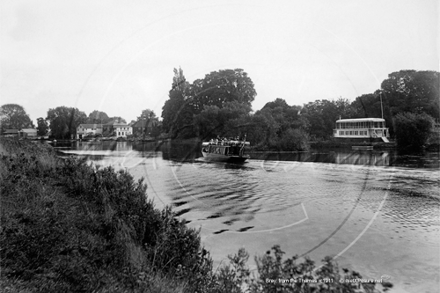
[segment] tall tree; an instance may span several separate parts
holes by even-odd
[[[268,111],[274,118],[280,126],[280,127],[277,133],[280,137],[283,132],[291,128],[300,128],[306,131],[308,127],[308,123],[306,119],[300,115],[301,110],[301,106],[291,106],[283,99],[278,98],[272,102],[269,102],[259,111],[255,114],[259,114],[259,112]]]
[[[137,121],[134,123],[135,127],[132,131],[137,132],[133,134],[140,135],[144,137],[151,134],[153,132],[153,128],[155,130],[154,134],[156,135],[153,137],[156,137],[160,134],[157,134],[158,128],[158,119],[153,111],[149,109],[146,109],[142,111],[141,115],[137,117]]]
[[[186,79],[181,68],[177,69],[175,67],[171,91],[169,91],[169,98],[165,103],[162,109],[162,116],[163,120],[162,125],[163,131],[167,133],[172,137],[176,137],[177,135],[184,136],[194,136],[193,121],[192,100],[190,97],[188,92],[189,84]]]
[[[47,122],[45,118],[40,117],[38,118],[37,119],[37,135],[42,136],[46,135],[48,131],[49,127]]]
[[[436,119],[440,119],[439,96],[439,72],[429,71],[401,70],[403,71],[395,72],[389,74],[387,79],[382,82],[381,87],[381,92],[384,103],[386,105],[393,116],[399,113],[405,112],[420,113],[426,113]]]
[[[243,125],[240,121],[240,118],[245,117],[250,111],[250,107],[247,105],[243,105],[235,101],[225,103],[222,109],[214,105],[208,106],[204,105],[204,110],[194,117],[194,122],[198,136],[204,138],[211,138],[219,136],[234,136],[241,135]]]
[[[144,109],[139,117],[137,117],[137,120],[147,119],[151,119],[156,118],[156,114],[154,113],[155,112],[149,109],[145,109],[145,111]]]
[[[90,113],[87,119],[87,123],[92,124],[104,124],[108,123],[110,119],[106,113],[101,111],[95,110],[94,111]]]
[[[266,109],[258,111],[250,117],[248,127],[246,127],[244,131],[247,135],[247,138],[251,143],[254,146],[261,149],[268,148],[277,141],[281,126],[278,121],[274,118],[271,112]]]
[[[309,126],[307,119],[300,115],[301,107],[299,106],[291,106],[283,99],[278,98],[272,102],[268,102],[262,109],[256,112],[254,116],[263,118],[263,120],[267,125],[266,127],[258,126],[259,129],[267,129],[262,133],[266,133],[266,140],[265,145],[272,149],[295,150],[303,150],[308,148],[308,137],[306,132]],[[254,133],[251,137],[255,135]]]
[[[303,116],[307,119],[310,124],[310,129],[309,134],[315,139],[327,139],[331,137],[333,133],[335,122],[342,114],[339,110],[337,105],[335,101],[323,100],[317,100],[314,102],[310,102],[304,106],[301,112]]]
[[[23,107],[17,104],[5,104],[0,107],[0,121],[1,133],[6,129],[12,129],[33,128],[34,124],[27,113]]]
[[[351,104],[352,111],[353,117],[342,117],[345,118],[382,118],[382,109],[380,91],[376,91],[375,93],[371,94],[364,94],[356,98]]]
[[[352,106],[349,100],[341,97],[334,102],[336,106],[338,113],[342,118],[354,118],[354,114],[355,114]]]
[[[75,108],[61,106],[56,108],[48,110],[47,118],[46,118],[49,122],[52,135],[54,138],[63,139],[69,139],[76,135],[76,128],[81,124],[87,122],[87,117],[85,113]]]
[[[162,111],[163,123],[163,130],[168,133],[173,137],[177,136],[182,137],[192,137],[205,134],[209,127],[204,127],[199,123],[205,120],[207,114],[212,112],[221,113],[217,121],[224,126],[221,122],[225,115],[229,115],[234,105],[240,105],[241,109],[248,113],[251,111],[251,103],[254,99],[256,95],[253,82],[242,69],[229,70],[221,70],[217,72],[212,72],[206,75],[203,79],[199,79],[190,84],[186,80],[181,69],[174,69],[174,74],[172,88],[169,94],[170,99],[166,101]],[[226,111],[219,111],[225,107]],[[197,118],[198,115],[202,115],[201,117]]]
[[[108,122],[106,123],[111,123],[115,122],[120,123],[126,123],[126,120],[123,118],[119,116],[115,116],[113,117],[109,117]]]
[[[219,108],[223,108],[227,102],[237,102],[245,106],[251,107],[251,103],[255,99],[256,93],[253,82],[243,69],[226,69],[212,72],[206,75],[204,79],[200,79],[193,82],[190,89],[191,95],[193,98],[193,103],[194,113],[197,114],[203,111],[205,105],[208,106],[216,106]]]

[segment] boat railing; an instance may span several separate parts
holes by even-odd
[[[250,142],[246,141],[232,140],[210,140],[212,141],[202,143],[202,146],[207,146],[211,145],[218,146],[243,146],[250,145]]]

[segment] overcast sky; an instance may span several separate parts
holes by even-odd
[[[301,105],[319,99],[335,99],[342,97],[352,101],[358,96],[376,91],[388,74],[402,69],[439,70],[438,48],[439,8],[437,0],[355,0],[223,1],[196,0],[188,1],[118,1],[98,0],[76,1],[31,1],[1,0],[0,5],[1,20],[0,43],[0,104],[15,103],[22,105],[35,123],[37,117],[46,117],[47,109],[59,106],[76,107],[87,114],[96,109],[105,112],[110,116],[121,116],[129,122],[139,116],[143,109],[152,109],[159,117],[171,86],[174,68],[181,67],[187,80],[191,82],[214,70],[242,68],[247,72],[255,84],[257,96],[253,104],[253,110],[261,109],[264,104],[277,98],[285,99],[289,105]]]

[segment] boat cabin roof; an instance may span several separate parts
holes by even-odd
[[[242,145],[244,141],[227,141],[223,146],[240,145]],[[215,143],[207,142],[202,142],[202,146],[214,145],[218,146],[222,146],[220,142],[216,144]],[[247,142],[244,142],[245,145],[250,145],[250,142],[246,141]]]
[[[336,121],[336,123],[353,122],[384,122],[385,120],[386,119],[378,118],[357,118],[355,119],[340,119]]]

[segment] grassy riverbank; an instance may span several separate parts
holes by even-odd
[[[266,280],[291,279],[316,279],[329,278],[338,280],[344,276],[354,278],[360,276],[352,272],[341,273],[330,259],[324,261],[324,266],[317,270],[311,260],[300,262],[293,257],[283,262],[281,249],[277,247],[257,259],[258,273],[252,275],[246,265],[248,254],[241,249],[236,256],[230,256],[230,265],[214,269],[209,254],[201,244],[199,231],[187,227],[183,221],[178,219],[169,208],[159,210],[145,197],[146,185],[141,181],[135,182],[130,174],[124,171],[117,172],[110,168],[96,169],[91,167],[83,160],[75,158],[59,158],[50,146],[39,143],[9,139],[0,139],[1,217],[0,239],[1,255],[1,274],[0,291],[6,292],[242,292],[246,289],[250,292],[296,292],[307,292],[311,287],[321,288],[321,292],[327,292],[331,289],[356,292],[352,284],[303,282],[294,284]],[[370,289],[375,284],[368,284]]]

